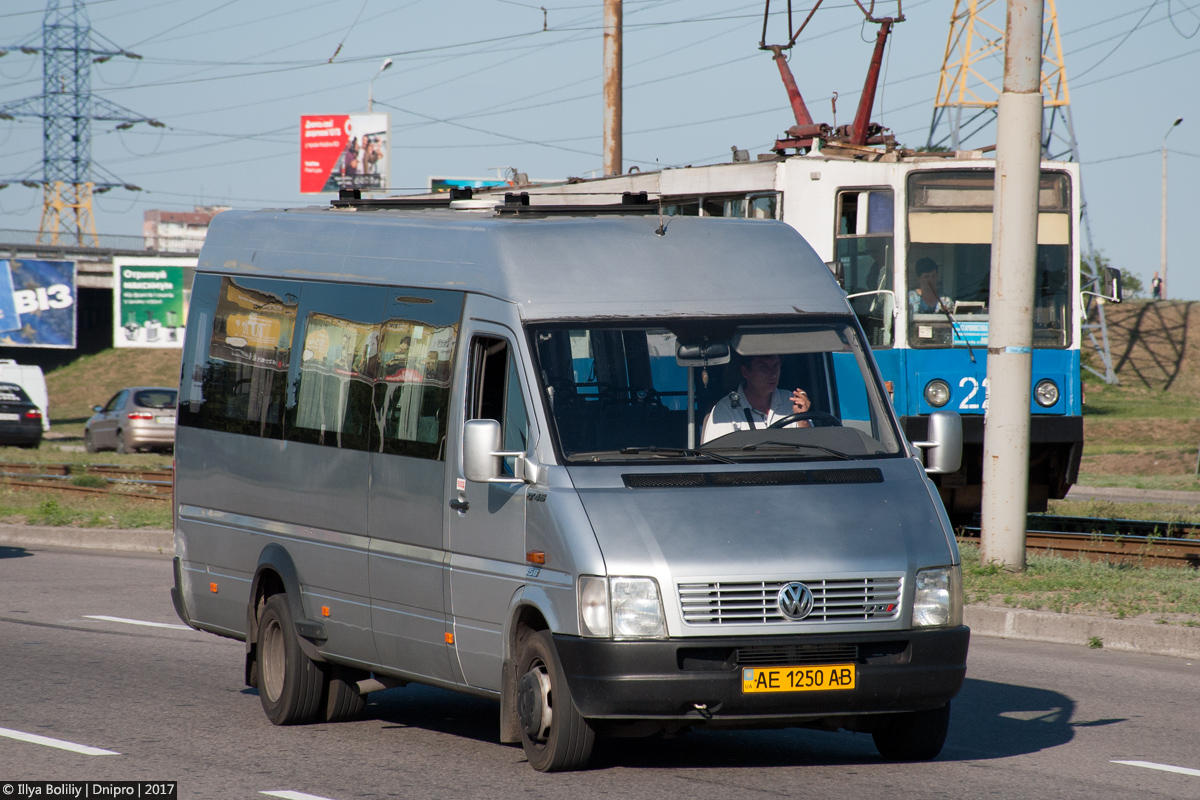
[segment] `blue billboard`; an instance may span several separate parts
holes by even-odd
[[[53,261],[33,259],[0,259],[0,346],[21,347],[73,348],[76,344],[76,264],[72,261]]]

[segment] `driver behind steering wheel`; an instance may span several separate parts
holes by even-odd
[[[809,412],[811,403],[804,390],[797,388],[789,395],[778,387],[783,359],[778,355],[750,356],[741,361],[740,368],[743,379],[737,390],[720,399],[705,418],[702,434],[702,444],[735,431],[765,428],[789,415]],[[812,424],[805,419],[787,427],[808,427]]]

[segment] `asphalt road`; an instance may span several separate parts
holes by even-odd
[[[623,740],[604,744],[593,770],[583,773],[542,776],[526,765],[520,748],[497,744],[497,705],[435,689],[408,687],[373,695],[364,718],[350,723],[278,728],[266,721],[255,693],[242,685],[243,644],[179,627],[154,627],[134,622],[180,626],[169,601],[170,560],[164,557],[0,547],[0,782],[23,780],[178,780],[181,798],[505,798],[509,797],[728,798],[756,797],[1151,798],[1200,798],[1200,662],[1066,646],[980,638],[973,641],[966,687],[954,704],[950,740],[937,762],[914,764],[884,763],[867,736],[800,731],[694,733],[673,739]]]

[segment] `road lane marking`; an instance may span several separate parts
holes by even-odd
[[[97,748],[66,741],[0,727],[0,736],[26,742],[33,743],[86,755],[121,755],[114,751]]]
[[[137,620],[104,615],[84,615],[84,618],[105,621],[122,623],[141,626],[155,627],[182,630],[193,630],[185,625],[165,623]]]
[[[281,798],[284,800],[332,800],[330,798],[299,792],[287,790],[276,790],[274,791],[261,791],[260,794]]]
[[[1112,763],[1116,763],[1158,770],[1168,772],[1187,775],[1196,777],[1200,777],[1200,769],[1195,769],[1144,761],[1130,760],[1112,760]]]

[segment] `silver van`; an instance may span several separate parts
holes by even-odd
[[[245,676],[272,722],[280,725],[348,719],[363,710],[366,693],[416,682],[500,701],[500,742],[521,744],[535,770],[583,769],[597,737],[673,734],[696,728],[804,727],[870,732],[885,759],[914,760],[936,757],[946,737],[950,701],[964,681],[969,632],[963,625],[960,563],[950,523],[926,470],[955,470],[962,442],[955,414],[938,415],[922,451],[904,439],[862,331],[832,275],[794,228],[775,221],[669,217],[618,206],[593,209],[507,206],[479,211],[470,200],[421,209],[396,201],[343,201],[330,208],[224,213],[214,219],[199,259],[190,306],[178,403],[175,504],[175,608],[193,628],[246,641]]]

